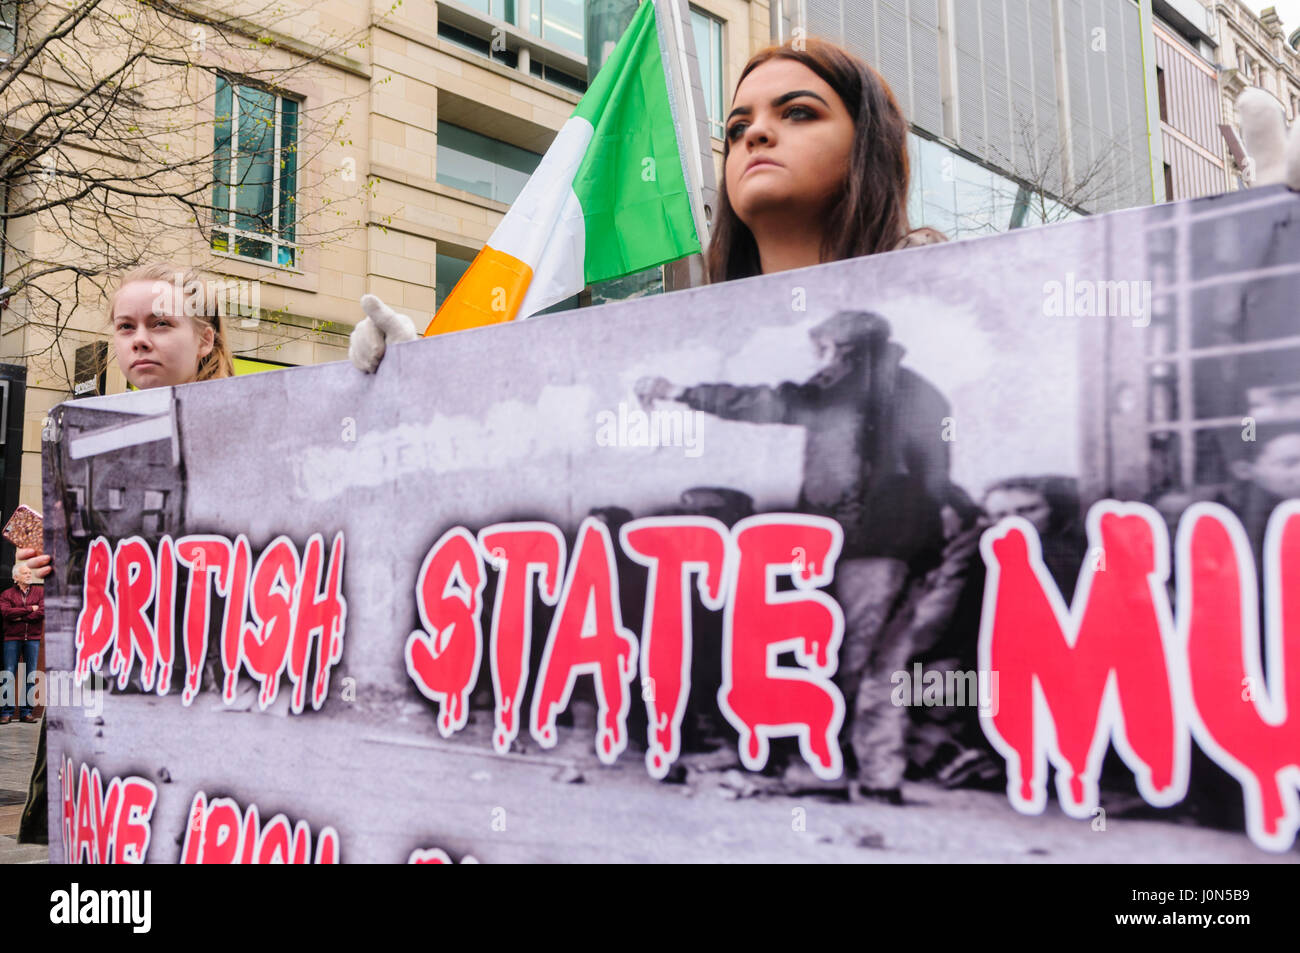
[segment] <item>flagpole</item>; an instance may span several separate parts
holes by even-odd
[[[682,12],[686,7],[686,0],[647,0],[656,4],[657,18],[662,25],[661,51],[670,81],[677,113],[678,133],[682,139],[683,164],[688,186],[690,207],[703,254],[707,249],[709,238],[709,224],[705,209],[706,195],[711,203],[717,193],[710,145],[706,151],[707,136],[702,141],[700,116],[704,114],[702,85],[692,31],[685,29]]]

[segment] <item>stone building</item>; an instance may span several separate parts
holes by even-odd
[[[140,23],[139,40],[169,41],[168,58],[183,57],[190,67],[154,65],[140,87],[149,102],[177,102],[170,115],[148,117],[159,126],[151,144],[211,166],[188,168],[201,187],[195,213],[174,202],[152,201],[127,220],[107,217],[88,230],[91,245],[141,242],[149,257],[201,268],[231,299],[228,324],[239,373],[344,359],[363,293],[375,293],[423,327],[512,202],[588,84],[587,8],[581,0],[444,0],[281,2],[243,0],[218,13],[195,8],[195,20]],[[20,502],[41,508],[41,428],[51,407],[71,398],[126,389],[112,353],[104,310],[114,275],[66,273],[69,265],[88,261],[86,243],[70,240],[67,222],[43,199],[75,193],[80,170],[94,167],[123,182],[149,168],[120,143],[69,142],[19,171],[25,101],[37,101],[42,84],[60,82],[64,97],[78,98],[76,70],[61,76],[53,46],[33,61],[26,54],[47,42],[63,9],[55,4],[0,3],[0,101],[13,120],[0,134],[0,174],[6,175],[4,253],[0,265],[0,433],[4,434],[0,498],[6,518]],[[715,161],[720,164],[723,108],[749,55],[770,42],[767,0],[691,0],[691,27],[699,53]],[[101,40],[105,30],[129,29],[139,5],[107,0],[101,23],[75,39],[91,54],[83,74],[110,74],[125,54]],[[203,26],[217,16],[229,17],[222,32]],[[143,234],[114,234],[116,220]]]
[[[1300,111],[1300,29],[1286,35],[1275,7],[1265,7],[1257,16],[1242,0],[1154,0],[1157,71],[1156,80],[1159,91],[1165,188],[1168,199],[1188,198],[1241,187],[1240,172],[1219,125],[1237,126],[1236,101],[1241,92],[1253,86],[1272,94],[1291,123]]]

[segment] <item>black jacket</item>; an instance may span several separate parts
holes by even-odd
[[[873,314],[858,349],[803,383],[749,386],[713,383],[686,388],[679,398],[690,407],[722,418],[752,422],[800,425],[805,429],[803,479],[798,506],[802,512],[835,518],[845,531],[842,558],[889,556],[910,560],[924,552],[934,553],[944,545],[939,510],[950,493],[948,444],[943,440],[944,419],[950,415],[949,404],[938,390],[914,372],[899,366],[904,348],[889,340],[889,324]]]

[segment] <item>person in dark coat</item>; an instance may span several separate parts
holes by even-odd
[[[845,628],[835,680],[845,699],[847,717],[842,737],[862,795],[898,803],[906,760],[907,711],[890,703],[891,673],[904,667],[913,654],[908,627],[891,626],[893,615],[911,585],[940,562],[945,544],[942,508],[951,494],[948,445],[942,438],[944,422],[951,412],[945,397],[923,377],[900,365],[904,349],[892,340],[889,321],[870,311],[839,311],[808,332],[824,367],[805,382],[752,386],[712,383],[682,388],[663,378],[643,378],[635,388],[645,406],[664,398],[722,418],[759,423],[801,425],[806,432],[799,512],[834,518],[843,528],[843,547],[835,572],[835,595],[844,610]]]
[[[14,586],[0,593],[0,618],[3,624],[3,661],[9,680],[4,692],[3,704],[0,708],[0,724],[8,724],[14,717],[13,692],[17,690],[17,669],[20,655],[26,666],[26,683],[19,702],[19,713],[22,723],[36,723],[31,703],[36,683],[37,662],[44,623],[44,587],[32,585],[32,571],[25,563],[16,563],[13,572]]]

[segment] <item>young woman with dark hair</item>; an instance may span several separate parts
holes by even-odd
[[[806,382],[788,381],[777,386],[714,383],[683,387],[659,376],[638,379],[634,390],[647,408],[664,399],[727,419],[802,424],[805,432],[804,482],[797,509],[835,519],[844,529],[843,549],[835,570],[834,594],[844,610],[845,627],[835,679],[846,702],[841,740],[850,778],[849,793],[899,803],[906,760],[907,710],[891,703],[891,677],[950,623],[959,587],[945,593],[926,582],[941,563],[953,578],[961,579],[975,549],[949,545],[941,513],[952,497],[947,446],[940,438],[940,423],[950,411],[944,397],[920,376],[899,365],[904,350],[891,339],[889,321],[871,312],[844,311],[831,316],[809,332],[823,368]],[[710,282],[758,276],[946,240],[933,229],[910,229],[907,214],[909,175],[906,122],[887,84],[867,64],[832,44],[816,40],[765,49],[751,58],[741,75],[725,131],[724,174],[706,260]],[[787,765],[782,783],[787,790],[824,787],[796,758]]]
[[[812,379],[770,387],[719,383],[682,387],[658,376],[638,379],[634,389],[645,407],[666,399],[727,419],[803,425],[807,433],[800,509],[832,517],[844,525],[845,543],[836,571],[835,594],[845,609],[845,631],[836,678],[845,699],[846,723],[842,738],[854,781],[849,793],[901,802],[907,711],[890,703],[890,676],[913,656],[920,643],[946,624],[956,596],[927,589],[925,581],[941,563],[959,577],[975,548],[951,556],[941,512],[951,497],[947,446],[940,438],[940,422],[949,413],[946,401],[932,385],[898,365],[903,355],[885,318],[867,311],[843,311],[812,328],[812,342],[824,365]],[[744,68],[726,124],[723,179],[706,259],[710,282],[748,278],[945,240],[932,229],[911,229],[907,214],[909,171],[906,122],[886,82],[864,62],[830,43],[812,40],[761,50]],[[358,368],[373,371],[387,344],[413,336],[409,324],[369,295],[362,303],[370,318],[356,327],[351,355]],[[789,786],[801,784],[797,761],[786,771]]]
[[[706,261],[709,280],[714,283],[943,241],[947,238],[934,228],[910,228],[907,213],[909,174],[906,121],[887,83],[869,65],[836,45],[812,38],[759,51],[743,69],[725,131],[724,170]],[[374,372],[388,345],[416,338],[412,320],[393,311],[372,294],[361,299],[365,316],[352,333],[349,357],[360,370]]]
[[[815,38],[766,49],[753,56],[742,72],[724,135],[724,172],[707,260],[710,281],[717,282],[863,256],[945,239],[935,229],[910,229],[907,214],[909,175],[906,122],[888,85],[869,65],[839,47]]]

